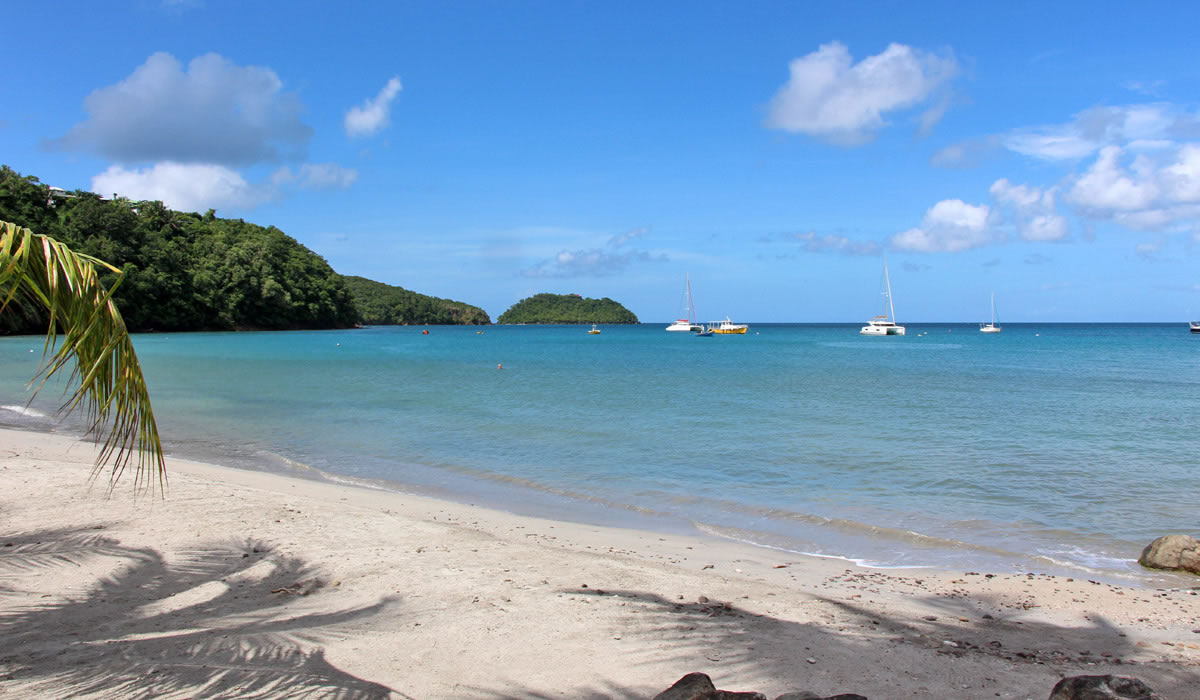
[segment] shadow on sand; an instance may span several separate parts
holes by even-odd
[[[708,673],[719,688],[734,691],[764,691],[743,679],[772,679],[772,685],[790,684],[786,691],[812,691],[822,695],[857,693],[873,698],[900,697],[894,678],[904,673],[918,684],[928,682],[928,697],[1046,697],[1059,678],[1074,675],[1133,675],[1147,682],[1166,698],[1192,697],[1198,675],[1194,668],[1170,664],[1131,664],[1125,659],[1138,651],[1121,630],[1096,614],[1088,627],[1068,627],[1027,620],[981,619],[979,600],[930,598],[924,600],[940,612],[917,621],[877,613],[849,602],[816,596],[806,596],[822,622],[801,623],[753,613],[730,603],[672,601],[654,593],[623,590],[565,590],[561,593],[602,599],[635,610],[623,635],[648,641],[642,648],[657,650],[642,657],[645,661],[676,666],[677,677],[665,677],[653,692],[608,682],[599,687],[474,689],[480,697],[577,698],[590,700],[647,698],[668,687],[688,671]],[[823,665],[862,668],[856,680],[839,682],[823,676]],[[953,687],[937,688],[931,669],[953,667]],[[1007,681],[989,677],[987,669],[1008,668]],[[631,668],[640,661],[636,657],[628,660]],[[613,669],[612,676],[620,678],[620,669]]]
[[[386,599],[372,605],[326,613],[304,604],[330,584],[304,560],[273,552],[267,544],[253,541],[213,543],[167,557],[152,549],[126,547],[99,532],[99,527],[81,530],[49,530],[0,537],[0,639],[5,640],[0,656],[0,694],[8,681],[20,681],[23,689],[43,697],[92,696],[135,698],[169,696],[218,698],[310,697],[358,699],[404,697],[391,689],[344,672],[327,661],[319,644],[330,628],[380,613],[394,602]],[[99,558],[113,559],[110,575],[59,596],[37,595],[39,581]]]

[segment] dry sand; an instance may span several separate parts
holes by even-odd
[[[1177,589],[1137,589],[1053,576],[867,569],[717,540],[548,521],[411,496],[170,459],[168,497],[132,498],[130,480],[109,497],[102,485],[87,487],[93,447],[56,435],[0,430],[0,695],[12,697],[172,697],[649,698],[692,670],[708,673],[720,688],[777,694],[797,690],[859,693],[872,698],[1044,698],[1063,675],[1136,675],[1169,700],[1200,699],[1200,579],[1180,577]]]

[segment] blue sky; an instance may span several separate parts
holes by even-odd
[[[1002,321],[1174,321],[1200,317],[1200,70],[1194,36],[1200,13],[1193,4],[989,3],[627,2],[244,2],[135,0],[122,3],[5,3],[0,10],[10,48],[0,60],[0,161],[52,185],[127,196],[277,226],[326,258],[337,270],[481,305],[494,317],[524,296],[543,291],[613,297],[649,322],[677,316],[685,273],[691,276],[699,317],[755,321],[861,321],[877,313],[884,255],[890,267],[898,321],[973,321],[986,318],[993,290]]]

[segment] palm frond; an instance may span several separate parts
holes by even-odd
[[[97,267],[120,274],[120,270],[101,260],[75,251],[57,241],[11,223],[0,221],[0,313],[15,300],[45,308],[50,318],[43,355],[43,365],[35,379],[38,391],[49,378],[70,367],[69,386],[78,380],[78,386],[62,406],[68,412],[84,407],[90,427],[88,432],[104,439],[92,476],[108,471],[111,490],[131,463],[135,463],[134,490],[153,488],[153,476],[161,489],[166,485],[165,462],[145,380],[129,334],[111,295],[117,284],[107,289],[101,284]]]

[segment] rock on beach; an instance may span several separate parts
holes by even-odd
[[[1138,559],[1138,563],[1144,567],[1169,570],[1180,570],[1200,575],[1200,541],[1190,536],[1184,535],[1166,535],[1156,539],[1145,548]]]

